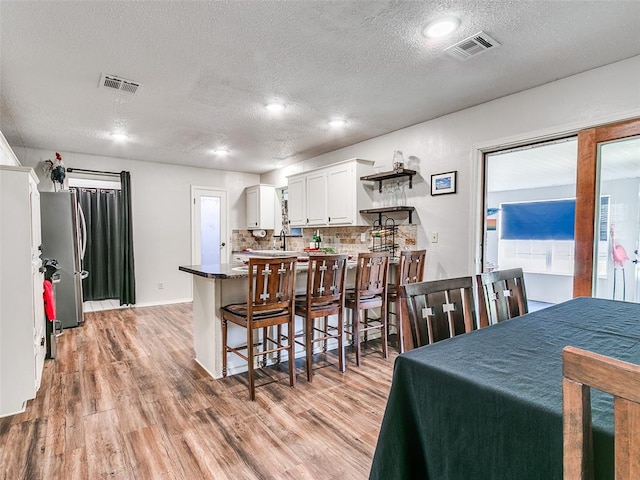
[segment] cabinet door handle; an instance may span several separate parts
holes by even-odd
[[[332,218],[328,217],[328,223],[330,223],[331,219]]]

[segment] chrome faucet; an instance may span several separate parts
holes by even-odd
[[[286,235],[284,227],[281,231],[279,236],[281,244],[281,249],[284,251],[286,251]]]

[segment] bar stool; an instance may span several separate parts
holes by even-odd
[[[294,331],[294,304],[295,280],[297,257],[285,258],[250,258],[248,268],[248,291],[246,303],[228,305],[221,308],[222,318],[222,348],[223,352],[222,371],[223,378],[227,376],[227,353],[234,353],[247,361],[250,399],[255,401],[255,386],[254,371],[256,358],[262,355],[262,367],[267,364],[267,355],[277,352],[277,361],[280,362],[280,353],[283,349],[288,351],[290,385],[295,387],[295,346],[293,341],[288,340],[285,345],[281,329],[282,325],[287,325],[289,333]],[[246,329],[247,339],[246,345],[230,348],[227,343],[227,325],[229,321]],[[268,336],[268,328],[277,325],[277,336],[274,340]],[[262,342],[255,343],[253,337],[256,330],[262,330]],[[246,349],[246,355],[239,352]],[[274,348],[268,348],[269,344],[273,344]]]
[[[345,281],[347,266],[347,255],[312,255],[309,260],[309,267],[307,281],[307,290],[305,295],[296,296],[295,309],[295,314],[304,318],[304,342],[295,342],[305,347],[307,379],[310,383],[313,377],[312,366],[313,347],[316,342],[323,341],[323,352],[327,352],[327,340],[336,339],[338,343],[338,352],[339,368],[341,372],[345,373],[344,324]],[[337,315],[337,325],[333,326],[328,323],[329,315]],[[316,318],[322,318],[322,329],[316,328],[315,323]],[[317,332],[320,336],[316,337]]]
[[[395,310],[387,312],[395,317],[395,324],[398,340],[398,349],[399,353],[404,353],[405,349],[404,328],[403,328],[407,321],[402,318],[400,286],[415,283],[422,282],[424,273],[426,250],[415,250],[411,251],[401,251],[397,272],[396,283],[388,285],[388,291],[387,295],[388,303],[388,307],[393,304]]]
[[[381,330],[382,351],[384,358],[388,359],[387,340],[387,283],[389,260],[388,252],[372,252],[358,254],[355,288],[348,291],[346,295],[345,307],[352,310],[351,332],[345,332],[350,335],[356,350],[356,365],[360,365],[361,350],[360,345],[360,332],[364,333],[366,342],[366,336],[369,330]],[[380,319],[369,319],[368,310],[373,308],[380,308]],[[364,311],[364,317],[360,318],[360,311]]]

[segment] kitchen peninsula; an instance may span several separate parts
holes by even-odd
[[[193,275],[193,329],[196,360],[213,378],[222,378],[222,336],[220,307],[232,303],[246,302],[248,287],[248,268],[241,263],[236,265],[232,264],[221,264],[180,266],[179,270]],[[246,343],[246,331],[229,323],[228,332],[229,345],[239,345]],[[306,289],[308,263],[299,262],[297,270],[296,279],[296,292],[303,293]],[[230,376],[247,370],[246,361],[230,355],[227,367]],[[348,262],[347,286],[353,285],[355,278],[355,262]],[[256,254],[266,256],[297,256],[298,252],[279,252],[275,251],[268,254]],[[296,345],[296,357],[305,355],[302,347]],[[302,329],[302,319],[296,318],[296,330]]]

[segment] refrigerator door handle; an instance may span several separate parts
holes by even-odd
[[[81,259],[84,259],[85,254],[86,250],[87,238],[87,233],[85,217],[80,203],[78,201],[78,215],[80,219],[81,227],[80,231],[82,243],[81,255]]]

